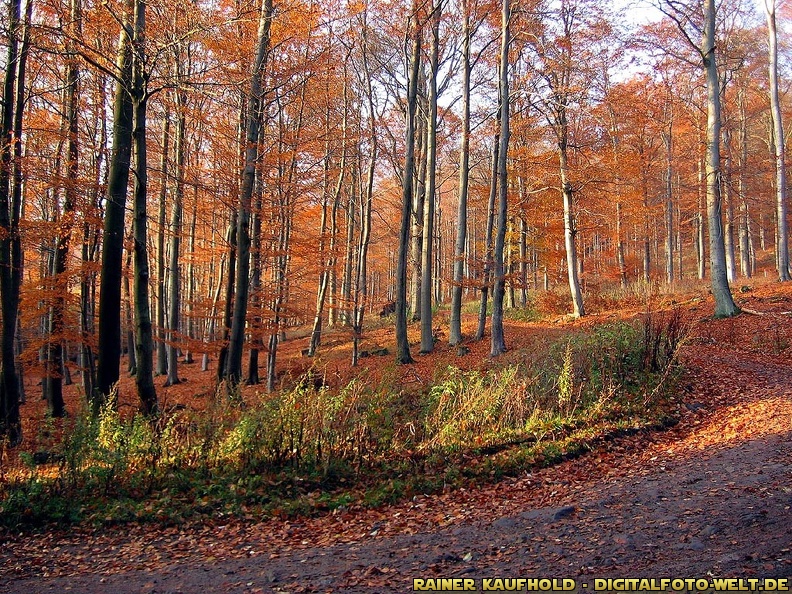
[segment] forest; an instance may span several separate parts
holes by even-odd
[[[47,434],[68,433],[61,451],[37,452],[31,465],[56,461],[63,473],[95,472],[73,480],[112,491],[120,472],[117,461],[83,449],[110,439],[103,456],[127,447],[124,465],[147,476],[128,489],[147,491],[173,468],[230,456],[239,464],[282,469],[311,461],[326,481],[335,462],[359,471],[395,444],[430,467],[432,448],[475,441],[496,448],[524,441],[541,402],[552,394],[552,414],[567,418],[602,405],[604,393],[656,395],[672,382],[687,323],[678,312],[648,312],[639,323],[611,326],[536,347],[535,367],[500,367],[491,375],[427,362],[436,349],[463,357],[481,342],[490,361],[515,351],[504,321],[551,315],[570,323],[602,311],[703,287],[718,319],[739,314],[734,291],[751,291],[752,278],[790,281],[784,123],[792,108],[786,95],[789,55],[783,34],[792,12],[775,0],[605,2],[596,0],[232,0],[173,2],[163,0],[5,0],[0,42],[3,82],[0,130],[0,429],[4,452],[38,436],[24,434],[21,410],[40,399],[46,403]],[[433,365],[422,403],[395,389],[367,385],[364,365],[380,354],[396,377],[411,365]],[[163,395],[185,381],[228,426],[201,425]],[[324,363],[340,340],[346,345],[335,385]],[[455,405],[476,386],[489,401]],[[117,403],[132,396],[140,415],[119,413]],[[171,457],[150,444],[183,444]],[[67,407],[69,389],[80,395]]]

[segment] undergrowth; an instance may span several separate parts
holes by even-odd
[[[439,370],[432,386],[420,391],[406,391],[393,374],[375,387],[358,378],[337,391],[316,385],[311,374],[287,391],[250,400],[241,408],[235,398],[218,398],[204,413],[176,409],[152,421],[139,416],[124,419],[110,401],[97,415],[77,414],[60,443],[44,456],[24,455],[25,469],[13,475],[7,473],[0,484],[0,526],[17,529],[55,523],[113,523],[133,521],[180,522],[189,517],[249,516],[306,514],[352,505],[377,505],[415,494],[496,479],[583,453],[608,436],[669,423],[672,414],[671,396],[678,371],[676,353],[686,331],[679,312],[647,315],[640,322],[611,324],[574,332],[540,348],[511,355],[510,362],[486,372],[451,368]]]

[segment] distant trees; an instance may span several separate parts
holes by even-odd
[[[597,301],[583,301],[610,286],[651,285],[709,278],[718,316],[737,313],[728,283],[767,271],[789,280],[784,123],[789,107],[779,69],[786,50],[776,37],[785,15],[769,0],[762,15],[746,4],[657,2],[665,18],[631,31],[609,4],[587,0],[532,0],[522,5],[471,0],[396,3],[387,6],[369,2],[244,0],[177,8],[159,2],[70,0],[34,10],[33,0],[10,0],[0,39],[3,88],[0,127],[0,288],[2,299],[0,431],[16,444],[25,374],[39,376],[51,416],[63,416],[65,386],[74,371],[96,411],[117,387],[123,355],[131,359],[142,410],[155,413],[159,384],[167,390],[186,376],[196,351],[217,382],[280,385],[284,377],[278,356],[296,326],[310,325],[306,356],[324,355],[327,328],[353,339],[352,364],[366,355],[365,321],[373,314],[395,314],[395,358],[400,363],[412,362],[409,319],[420,320],[420,353],[433,352],[447,314],[451,346],[490,335],[492,356],[505,351],[508,309],[541,303],[544,291],[567,286],[572,315],[583,316]],[[479,309],[478,326],[467,330],[465,312]],[[612,50],[619,38],[630,38],[632,45]]]

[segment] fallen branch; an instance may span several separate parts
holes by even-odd
[[[760,316],[771,315],[783,315],[792,316],[792,311],[776,312],[763,312],[746,308],[741,308],[741,311],[748,314]]]

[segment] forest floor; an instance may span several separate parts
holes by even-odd
[[[412,590],[412,578],[477,578],[566,577],[588,580],[599,577],[784,577],[792,575],[792,384],[789,359],[792,340],[792,287],[768,283],[738,297],[741,306],[766,315],[746,314],[723,320],[712,320],[712,303],[705,295],[684,301],[694,328],[681,356],[686,369],[680,388],[684,391],[679,421],[673,428],[606,441],[588,455],[477,489],[459,489],[374,509],[340,510],[314,518],[265,520],[231,519],[169,527],[131,525],[100,530],[78,529],[0,536],[0,592],[163,593],[254,592],[400,592]],[[461,358],[449,349],[402,372],[416,381],[431,381],[432,367]],[[554,331],[552,325],[507,323],[507,340],[518,344],[520,332]],[[466,366],[486,365],[486,351],[473,345]],[[329,359],[327,374],[341,376],[343,366]],[[604,313],[585,324],[621,314]]]

